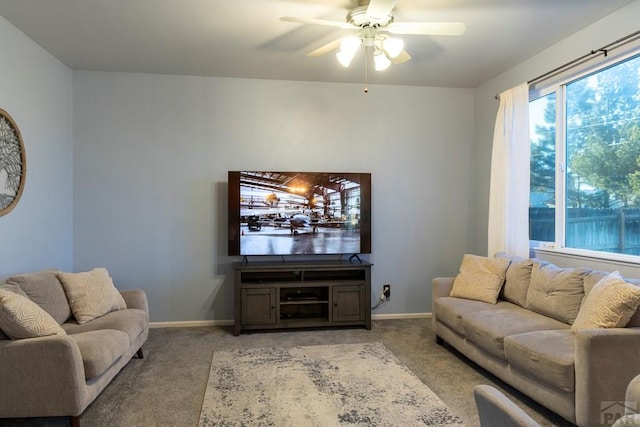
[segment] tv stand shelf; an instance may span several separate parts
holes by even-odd
[[[244,263],[238,262],[233,264],[235,287],[234,305],[235,311],[234,335],[238,335],[245,330],[278,329],[309,327],[363,326],[371,330],[371,262],[354,263],[345,261],[314,261],[296,262],[266,262]]]

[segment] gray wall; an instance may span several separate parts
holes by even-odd
[[[434,275],[454,273],[469,244],[470,157],[473,134],[473,90],[420,87],[372,86],[366,95],[358,85],[90,72],[74,72],[74,260],[77,271],[105,265],[121,287],[142,286],[149,296],[153,321],[225,320],[233,318],[231,260],[226,254],[226,171],[243,169],[361,171],[372,172],[373,198],[373,291],[377,296],[383,283],[391,283],[393,298],[379,313],[422,313],[431,311],[430,282]]]
[[[21,131],[25,146],[27,169],[24,191],[19,202],[11,212],[0,218],[0,280],[12,274],[52,267],[72,269],[73,204],[72,135],[72,72],[1,17],[0,18],[0,102],[0,107],[11,115]]]
[[[498,93],[532,79],[565,63],[590,52],[638,30],[637,18],[640,14],[640,1],[636,1],[615,12],[547,49],[499,76],[477,87],[475,91],[475,120],[474,131],[476,140],[473,149],[473,157],[476,161],[474,165],[472,194],[473,198],[474,236],[470,251],[479,254],[487,254],[487,234],[489,183],[493,130],[499,102],[493,98]],[[560,265],[573,265],[577,262],[599,269],[610,270],[616,266],[625,270],[627,274],[640,278],[640,267],[631,268],[625,263],[603,263],[563,256],[551,256],[549,260]],[[537,255],[546,259],[547,254],[541,253]]]
[[[121,288],[142,287],[149,293],[153,321],[227,320],[232,318],[231,259],[226,256],[226,170],[257,168],[368,171],[373,174],[373,290],[376,295],[384,282],[393,284],[392,300],[376,314],[430,312],[430,280],[434,276],[455,274],[463,253],[485,254],[491,140],[498,103],[492,98],[496,94],[637,29],[635,17],[640,15],[640,0],[473,90],[420,87],[372,86],[369,94],[363,94],[361,85],[333,84],[88,72],[72,72],[0,17],[0,107],[10,112],[22,130],[27,151],[28,174],[22,201],[10,214],[0,218],[0,278],[14,273],[52,267],[76,272],[99,266],[107,266]],[[555,256],[557,264],[582,262]]]

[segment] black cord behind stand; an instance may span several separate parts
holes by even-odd
[[[354,258],[358,260],[359,264],[361,264],[363,263],[361,259],[358,254],[352,254],[349,259],[350,263],[351,261],[352,263]]]

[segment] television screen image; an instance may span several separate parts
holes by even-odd
[[[285,172],[262,171],[229,172],[229,255],[336,255],[370,253],[370,215],[371,175],[367,173]]]

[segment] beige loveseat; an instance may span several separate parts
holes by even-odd
[[[465,293],[464,288],[456,290],[454,284],[462,272],[455,278],[433,278],[432,324],[439,344],[448,343],[477,364],[574,424],[586,427],[609,425],[603,416],[609,406],[624,403],[627,384],[640,372],[640,314],[636,312],[640,299],[640,288],[614,275],[585,268],[564,269],[539,260],[512,258],[507,260],[506,270],[492,302],[486,295],[470,292],[473,299],[459,296]],[[622,295],[606,294],[615,287],[606,287],[613,282]],[[615,328],[605,324],[614,316]],[[465,274],[467,280],[474,275]]]
[[[9,277],[0,289],[0,418],[51,417],[71,417],[71,426],[79,426],[79,416],[135,354],[142,358],[142,346],[148,336],[148,302],[143,290],[117,291],[105,269],[96,269],[85,273],[67,273],[51,270]]]

